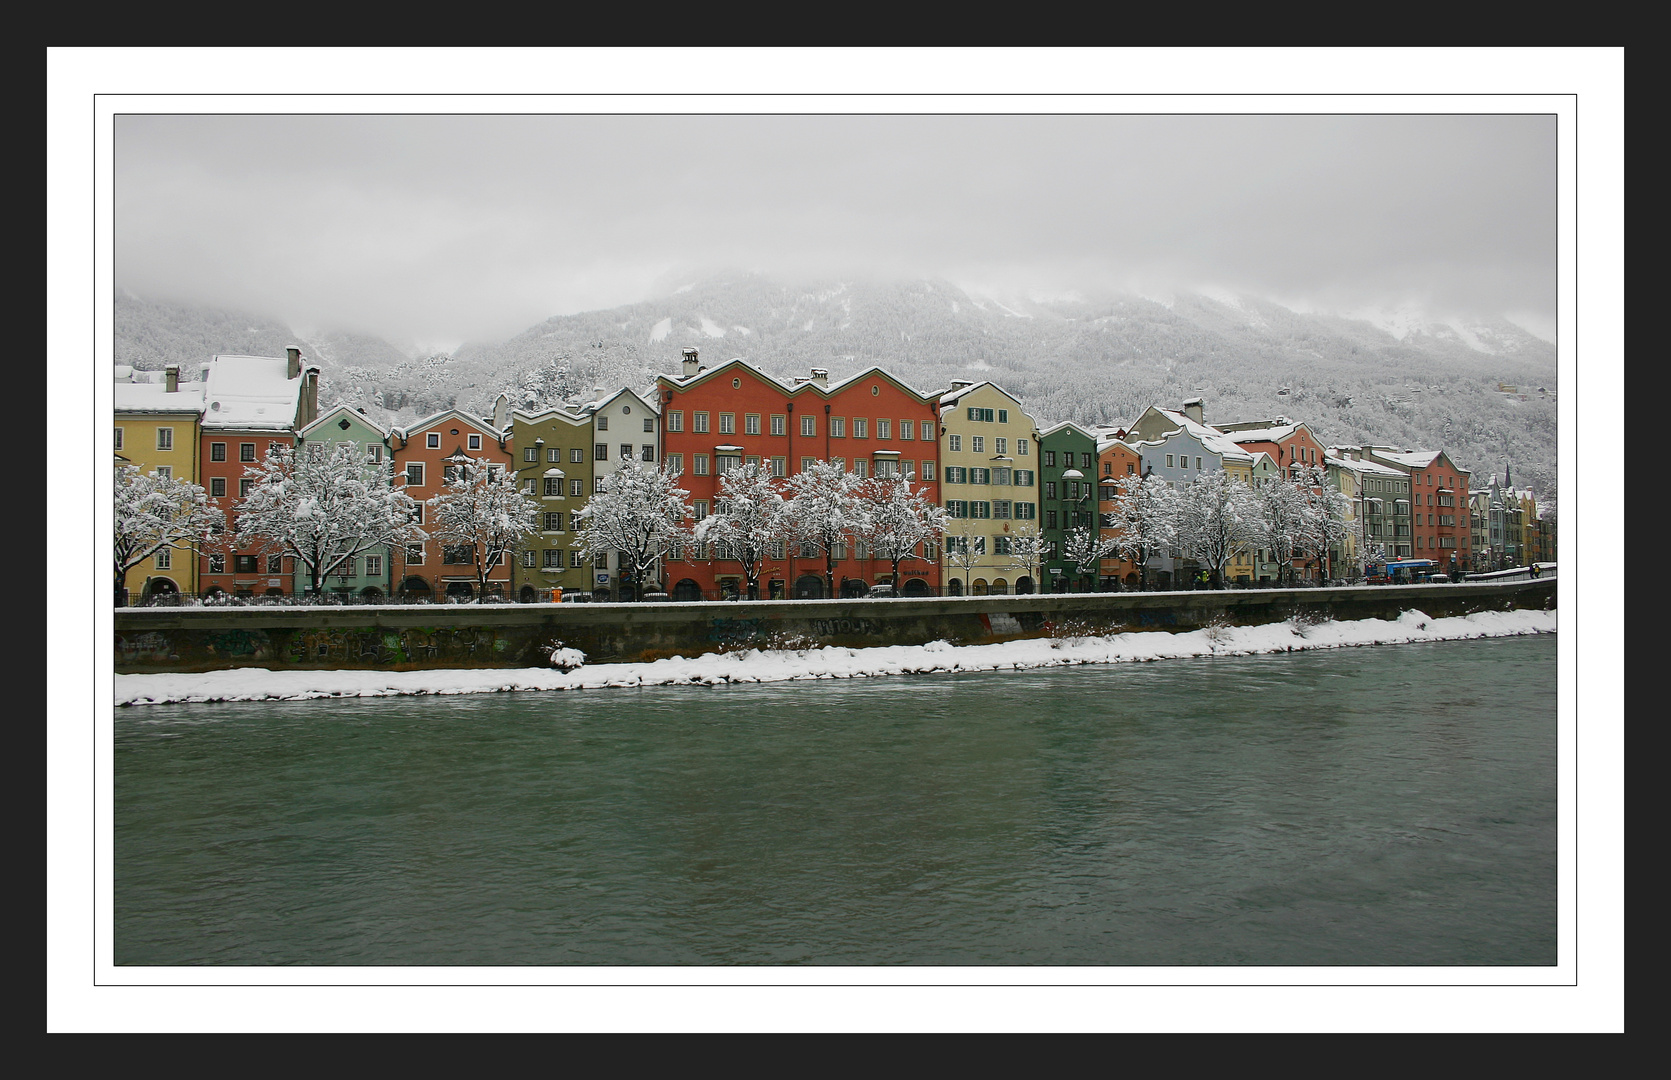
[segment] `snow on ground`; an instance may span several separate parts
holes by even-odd
[[[672,328],[672,317],[664,317],[651,328],[649,338],[651,342],[661,341],[668,337]]]
[[[942,640],[925,645],[768,651],[754,650],[663,659],[652,662],[584,665],[567,671],[550,668],[500,669],[454,669],[400,672],[344,670],[275,671],[251,668],[203,673],[115,675],[116,705],[472,693],[521,690],[565,690],[668,685],[711,685],[1013,669],[1255,654],[1370,645],[1551,633],[1557,630],[1556,612],[1521,610],[1436,619],[1411,610],[1392,621],[1375,619],[1302,625],[1291,622],[1245,627],[1217,627],[1181,633],[1153,631],[1089,637],[1019,640],[988,645],[954,646]],[[552,659],[569,665],[580,659],[574,650],[560,650]]]

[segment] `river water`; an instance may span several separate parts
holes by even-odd
[[[1556,963],[1556,637],[1542,635],[1231,658],[808,683],[133,707],[117,711],[115,750],[115,957],[117,964],[522,965],[1548,965]]]

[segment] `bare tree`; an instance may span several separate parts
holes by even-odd
[[[711,515],[695,523],[693,538],[700,544],[714,544],[723,555],[714,557],[738,563],[742,567],[747,599],[759,599],[759,578],[763,564],[775,544],[787,540],[790,534],[789,504],[784,497],[785,483],[759,464],[749,463],[730,470],[721,476],[720,490]]]
[[[893,596],[899,596],[901,564],[907,560],[929,561],[932,544],[944,534],[950,516],[943,508],[927,498],[922,487],[915,485],[911,472],[903,472],[888,476],[873,477],[863,483],[861,493],[867,505],[866,523],[863,538],[868,542],[873,556],[888,560],[891,564]]]
[[[578,512],[577,537],[571,544],[592,558],[611,551],[620,552],[623,566],[629,566],[639,587],[636,594],[641,598],[647,590],[642,587],[672,548],[690,537],[687,521],[693,516],[687,491],[677,486],[678,472],[665,464],[653,465],[627,457],[615,472],[603,478],[603,491],[593,495],[587,506]]]
[[[209,542],[224,519],[220,511],[209,504],[204,488],[189,481],[142,471],[137,465],[115,466],[113,535],[114,595],[120,604],[127,572],[163,550],[190,550],[194,554]]]
[[[527,538],[537,533],[537,512],[517,489],[514,473],[482,457],[448,467],[444,491],[426,502],[432,509],[432,535],[443,544],[467,550],[478,580],[477,597],[487,596],[488,574],[511,557]]]

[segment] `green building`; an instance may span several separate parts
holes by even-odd
[[[1044,564],[1045,591],[1088,591],[1094,588],[1101,570],[1097,563],[1081,568],[1064,557],[1068,535],[1077,528],[1086,527],[1099,534],[1097,485],[1099,480],[1097,439],[1093,432],[1066,420],[1038,432],[1039,453],[1040,531],[1053,545],[1051,558]]]
[[[549,602],[557,588],[567,593],[591,594],[593,572],[591,564],[573,544],[577,513],[586,506],[594,489],[593,418],[556,408],[533,413],[513,409],[510,415],[518,487],[537,510],[539,532],[516,553],[512,570],[511,596],[521,602]]]
[[[359,410],[339,404],[297,432],[296,440],[299,452],[309,445],[332,446],[346,442],[359,448],[357,455],[375,466],[392,482],[392,462],[389,446],[390,432]],[[323,581],[323,591],[345,599],[354,598],[379,603],[389,597],[392,562],[387,545],[378,545],[350,559]],[[293,594],[301,597],[311,585],[308,569],[295,560],[287,560],[294,563]]]

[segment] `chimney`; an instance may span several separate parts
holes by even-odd
[[[178,392],[180,368],[179,364],[171,364],[166,366],[165,371],[165,389],[167,393],[174,393]]]
[[[700,371],[699,357],[699,349],[692,347],[682,349],[682,357],[683,365],[682,374],[686,379],[695,375]]]
[[[300,357],[300,350],[296,347],[287,347],[287,379],[295,379],[301,374]]]
[[[952,390],[959,390],[974,385],[972,381],[968,380],[951,380],[950,385]]]
[[[818,386],[827,388],[828,384],[828,369],[814,368],[811,371],[811,381]]]
[[[506,394],[500,393],[495,401],[493,411],[492,422],[495,429],[500,432],[504,431],[508,424],[508,408],[509,400]]]
[[[200,375],[200,382],[207,384],[209,376],[211,364],[206,362],[199,365]]]
[[[1204,400],[1198,397],[1184,402],[1182,408],[1183,414],[1195,423],[1204,425]]]
[[[305,374],[302,387],[302,401],[303,415],[299,427],[314,422],[318,415],[318,380],[320,369],[316,367],[309,367]]]

